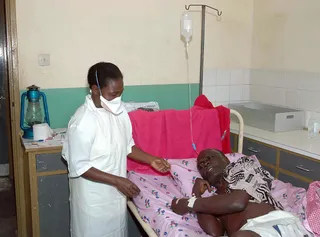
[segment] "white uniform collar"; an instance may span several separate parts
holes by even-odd
[[[89,93],[86,97],[85,101],[85,105],[88,106],[86,107],[93,111],[105,111],[105,109],[103,108],[97,108],[94,103],[92,99],[91,93],[90,95]]]

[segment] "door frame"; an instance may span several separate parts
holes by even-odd
[[[11,142],[13,154],[13,169],[15,189],[16,202],[17,218],[18,236],[24,236],[23,230],[24,231],[26,227],[25,220],[26,222],[25,211],[25,205],[24,201],[25,191],[24,187],[23,178],[23,155],[20,138],[21,137],[20,122],[20,100],[19,77],[18,54],[17,23],[16,25],[16,0],[5,0],[6,21],[7,41],[7,50],[6,54],[7,58],[8,77],[9,83],[9,88],[11,127],[12,136],[11,137]]]
[[[5,36],[3,40],[1,40],[3,44],[4,48],[2,49],[3,51],[4,63],[5,63],[4,68],[5,88],[5,94],[4,94],[6,102],[5,108],[5,122],[7,132],[8,144],[8,155],[9,171],[9,175],[10,179],[13,179],[13,156],[12,151],[13,153],[12,146],[12,141],[11,120],[11,116],[10,109],[11,111],[9,92],[9,84],[8,71],[7,44],[7,34],[6,27],[7,29],[6,22],[6,17],[5,0],[0,0],[1,2],[0,17],[4,20],[4,24]]]

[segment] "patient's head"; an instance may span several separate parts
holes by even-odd
[[[199,155],[198,154],[197,165],[198,169],[202,177],[206,180],[213,186],[217,186],[220,181],[221,183],[221,180],[224,170],[229,163],[230,163],[228,159],[221,151],[214,149],[207,149],[202,151],[201,151]]]

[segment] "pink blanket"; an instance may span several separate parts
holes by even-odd
[[[166,110],[154,112],[150,112],[139,110],[137,110],[129,113],[133,129],[133,137],[137,147],[153,155],[165,158],[188,158],[197,157],[197,152],[193,149],[192,144],[190,124],[190,110]],[[193,138],[198,152],[204,149],[211,148],[222,149],[220,131],[220,126],[218,112],[216,109],[210,109],[206,110],[196,107],[192,107],[192,120]],[[128,163],[127,167],[128,171],[134,171],[140,173],[147,174],[162,175],[149,168],[150,167],[132,160],[128,159]]]
[[[311,183],[307,192],[306,199],[306,221],[309,227],[316,237],[320,237],[320,218],[319,220],[320,214],[320,181],[315,181]]]

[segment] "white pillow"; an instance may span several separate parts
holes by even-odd
[[[128,113],[132,111],[136,110],[140,108],[153,109],[155,111],[156,111],[160,110],[159,106],[160,105],[156,102],[150,101],[152,102],[124,102],[124,105]]]

